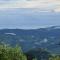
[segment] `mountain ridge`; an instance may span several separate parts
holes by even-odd
[[[14,45],[18,44],[22,47],[23,51],[27,51],[33,48],[45,48],[54,53],[55,53],[59,54],[60,52],[60,28],[56,28],[59,27],[60,27],[60,26],[53,26],[51,27],[44,28],[34,29],[29,30],[19,29],[1,29],[0,32],[0,43],[3,44],[3,43],[8,44],[12,46],[16,46]]]

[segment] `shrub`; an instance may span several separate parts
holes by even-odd
[[[53,56],[48,59],[50,60],[60,60],[60,55],[51,55]]]
[[[8,46],[4,45],[0,45],[0,60],[27,60],[25,55],[23,53],[20,47],[17,46],[13,48],[13,47]]]

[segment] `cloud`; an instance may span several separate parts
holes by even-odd
[[[60,12],[60,1],[58,0],[9,0],[9,1],[7,0],[3,1],[5,0],[1,1],[0,2],[0,10],[4,10],[12,8],[34,8],[38,9],[42,11],[53,11]],[[6,1],[6,2],[5,3],[5,1]]]

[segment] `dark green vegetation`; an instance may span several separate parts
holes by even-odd
[[[55,26],[46,28],[34,29],[29,30],[15,29],[1,29],[0,32],[0,60],[60,60],[60,28]],[[19,46],[16,46],[17,43]]]
[[[19,44],[22,48],[23,51],[27,51],[33,48],[45,48],[54,53],[54,54],[58,53],[56,54],[60,54],[60,28],[56,26],[52,26],[52,27],[45,28],[35,29],[28,30],[18,29],[1,29],[0,32],[0,43],[3,44],[10,44],[8,45],[15,46],[17,44]]]
[[[5,45],[0,45],[0,60],[60,60],[60,55],[50,54],[52,53],[47,52],[47,50],[41,48],[37,49],[32,49],[29,51],[25,53],[23,53],[23,51],[21,49],[17,44],[16,47],[12,47]]]
[[[28,60],[32,60],[33,57],[33,59],[36,58],[38,60],[49,60],[49,58],[51,55],[47,50],[40,48],[36,49],[31,49],[30,51],[26,52],[26,55]]]

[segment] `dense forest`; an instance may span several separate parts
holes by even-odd
[[[46,28],[34,29],[30,30],[16,29],[0,29],[0,60],[60,60],[60,28],[55,26]]]
[[[15,47],[13,47],[3,44],[4,45],[0,45],[0,60],[60,60],[60,55],[52,54],[45,49],[40,48],[36,49],[32,49],[29,51],[24,53],[21,48],[21,46],[20,48],[17,44]]]

